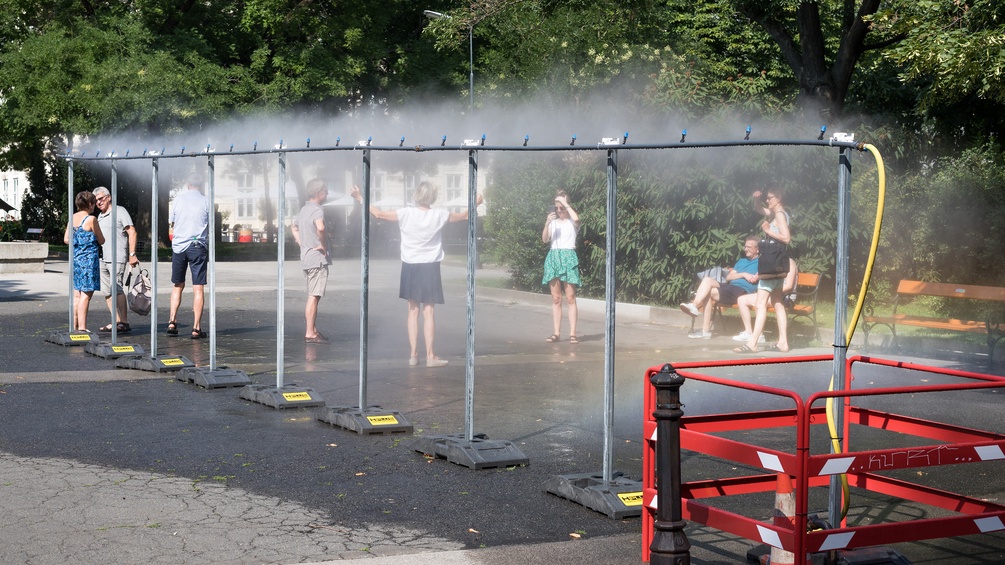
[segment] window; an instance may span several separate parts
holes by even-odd
[[[458,189],[461,187],[461,183],[462,175],[458,174],[447,174],[447,189]]]
[[[253,175],[249,172],[239,172],[236,176],[237,187],[239,191],[245,193],[253,191],[254,189],[253,185],[254,179]]]
[[[237,218],[242,219],[255,218],[255,213],[254,198],[237,198]]]

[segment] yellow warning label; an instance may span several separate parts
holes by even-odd
[[[377,426],[384,425],[393,425],[399,423],[392,413],[387,415],[371,416],[367,416],[367,419],[371,425]]]
[[[90,335],[85,333],[83,334],[70,334],[69,337],[71,341],[90,341]]]
[[[617,496],[625,506],[643,506],[643,494],[640,490],[639,492],[634,492],[618,493]]]
[[[170,366],[183,365],[184,361],[179,358],[165,358],[160,360],[161,363],[166,366]]]
[[[313,400],[308,392],[289,392],[287,393],[283,393],[283,398],[288,401],[306,401]]]
[[[112,346],[112,351],[118,353],[135,352],[135,347],[131,345],[127,346]]]

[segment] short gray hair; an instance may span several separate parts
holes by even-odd
[[[433,184],[423,181],[416,188],[413,198],[414,203],[421,206],[430,206],[437,200],[437,189]]]
[[[97,198],[107,194],[110,195],[110,191],[104,186],[100,186],[92,190],[92,194]]]

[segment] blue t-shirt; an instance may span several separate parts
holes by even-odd
[[[757,274],[758,270],[758,259],[749,259],[745,257],[738,260],[734,266],[734,270],[738,272],[752,274]],[[757,285],[742,278],[739,278],[728,281],[733,285],[739,286],[749,293],[754,293],[757,289]]]
[[[206,197],[199,190],[188,188],[175,197],[169,220],[173,225],[173,232],[172,247],[174,253],[183,253],[193,242],[207,247],[208,237],[209,203]]]

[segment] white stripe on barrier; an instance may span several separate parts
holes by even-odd
[[[652,508],[650,509],[657,510],[658,508],[658,497],[654,494],[649,502],[648,501],[647,507]]]
[[[840,458],[828,460],[824,465],[818,475],[829,475],[842,474],[846,473],[855,459],[854,457],[849,457],[847,458]]]
[[[762,467],[779,472],[785,472],[779,458],[775,455],[761,452],[757,452]]]
[[[783,548],[777,532],[761,525],[756,525],[762,542],[768,545],[779,548]]]
[[[976,447],[975,450],[981,459],[981,460],[986,461],[992,460],[1005,459],[1005,454],[1003,454],[1001,447],[997,445],[992,445],[988,446]]]
[[[649,437],[650,441],[656,442],[657,440],[657,429],[654,429],[654,430],[650,438]]]
[[[827,536],[818,551],[827,551],[835,549],[841,549],[847,547],[850,543],[855,534],[854,532],[844,532],[846,533],[832,534]]]
[[[983,518],[975,520],[975,523],[982,533],[1004,530],[1005,526],[999,516],[992,516],[994,517]]]

